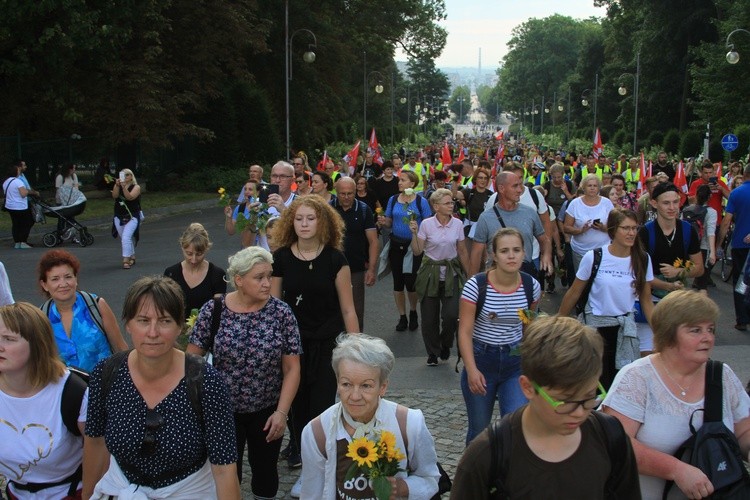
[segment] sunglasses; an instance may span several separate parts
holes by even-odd
[[[163,416],[153,409],[147,409],[145,419],[145,431],[140,453],[145,456],[150,456],[155,454],[158,443],[156,437],[156,432],[163,426],[164,422]]]

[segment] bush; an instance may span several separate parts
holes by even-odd
[[[663,148],[668,154],[673,155],[677,154],[679,150],[680,141],[680,137],[678,129],[670,129],[664,137],[663,144]]]
[[[627,140],[627,133],[624,129],[619,129],[613,136],[611,142],[614,146],[619,146],[622,150],[622,146]]]
[[[696,157],[702,152],[703,144],[703,136],[699,130],[690,129],[683,132],[679,144],[679,155],[681,158]]]
[[[649,148],[656,147],[663,149],[664,135],[661,131],[655,130],[648,135],[646,142]]]
[[[178,189],[189,191],[194,191],[215,192],[221,187],[225,188],[231,197],[236,195],[247,179],[247,167],[242,167],[210,166],[193,171],[178,177],[175,182]]]
[[[735,130],[735,135],[737,135],[739,143],[737,150],[732,153],[732,157],[735,158],[744,157],[750,150],[750,125],[738,125]]]

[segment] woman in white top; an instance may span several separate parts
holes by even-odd
[[[607,198],[600,196],[601,181],[596,174],[587,174],[580,183],[584,192],[583,196],[570,201],[565,213],[564,232],[571,235],[570,245],[573,251],[573,258],[575,269],[577,270],[583,256],[587,251],[599,248],[609,243],[606,223],[609,213],[614,207],[611,201]]]
[[[465,367],[461,375],[461,388],[467,408],[468,425],[466,444],[488,426],[491,420],[494,403],[498,402],[501,416],[512,412],[527,403],[517,379],[521,375],[520,358],[520,345],[523,334],[523,324],[519,315],[520,310],[529,309],[534,310],[541,297],[541,285],[532,277],[524,278],[520,271],[524,258],[523,237],[518,230],[509,227],[500,229],[493,238],[492,244],[494,265],[486,274],[486,290],[484,302],[477,315],[477,304],[480,297],[479,274],[469,279],[464,286],[459,307],[459,326],[458,343]],[[524,281],[530,284],[531,291],[526,288]]]
[[[61,192],[61,188],[64,186],[69,186],[75,189],[79,189],[79,184],[77,176],[75,172],[76,165],[69,163],[62,166],[55,180],[56,194],[56,203],[59,205],[67,205],[71,204],[69,199],[66,199],[72,191]]]
[[[11,217],[12,225],[12,234],[16,249],[24,249],[33,248],[27,242],[31,229],[34,224],[34,219],[28,203],[28,195],[31,193],[20,178],[23,162],[18,162],[18,164],[10,167],[7,177],[2,184],[5,197],[5,207]]]
[[[39,308],[24,302],[0,307],[0,440],[0,476],[8,479],[7,491],[16,499],[57,500],[64,498],[81,498],[81,490],[83,442],[81,436],[86,418],[87,400],[85,382],[69,372],[59,358],[50,323]],[[61,398],[67,383],[66,401],[70,398],[69,411],[62,415]],[[77,390],[70,390],[75,382]]]
[[[364,437],[375,440],[381,431],[388,431],[393,437],[393,452],[398,456],[400,472],[387,478],[391,488],[390,498],[406,498],[414,500],[429,500],[438,492],[439,473],[434,443],[420,410],[406,408],[383,398],[395,360],[394,355],[383,340],[365,335],[342,334],[337,339],[337,346],[333,351],[331,363],[337,379],[337,391],[340,401],[327,409],[305,426],[301,439],[302,467],[300,499],[331,500],[342,498],[375,498],[372,483],[357,469],[350,480],[346,480],[347,472],[355,462],[351,451],[356,439]],[[358,449],[354,454],[361,456]]]
[[[632,210],[616,209],[610,212],[606,226],[612,242],[601,248],[602,253],[600,265],[595,275],[582,318],[584,323],[597,328],[604,341],[603,368],[600,380],[605,389],[610,386],[618,369],[641,356],[633,311],[636,299],[641,300],[646,318],[650,317],[653,305],[650,299],[653,272],[650,260],[638,240],[637,233],[638,227],[636,214]],[[591,250],[585,254],[578,269],[575,280],[563,299],[559,311],[559,315],[568,315],[574,308],[591,277],[595,251]]]
[[[705,380],[707,365],[714,345],[716,322],[720,313],[718,306],[707,296],[694,291],[679,290],[669,294],[654,307],[651,324],[653,329],[655,353],[632,363],[620,371],[603,403],[604,411],[618,418],[631,439],[638,464],[642,499],[661,499],[666,479],[674,480],[673,493],[678,489],[687,498],[705,498],[714,492],[713,484],[701,470],[672,456],[691,433],[689,424],[691,419],[696,429],[702,425],[704,401],[706,394]],[[725,364],[722,375],[722,416],[724,425],[735,433],[745,459],[750,451],[750,400],[736,374]]]

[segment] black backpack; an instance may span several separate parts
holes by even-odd
[[[491,453],[489,481],[490,489],[488,499],[497,500],[510,498],[506,486],[512,451],[512,427],[511,418],[513,414],[509,414],[500,419],[496,419],[489,427],[490,453]],[[624,466],[627,446],[627,436],[621,424],[617,418],[598,411],[592,411],[591,414],[604,433],[607,452],[610,459],[611,471],[605,485],[606,494],[601,498],[616,499],[615,488],[619,481]]]
[[[689,222],[696,231],[700,240],[702,241],[705,229],[705,219],[707,212],[707,207],[696,204],[684,208],[682,214],[682,220]]]
[[[723,363],[719,361],[709,360],[706,366],[704,408],[696,410],[691,416],[689,426],[692,435],[679,447],[674,456],[682,461],[694,466],[703,471],[714,486],[714,492],[711,496],[712,499],[750,499],[750,477],[744,465],[741,450],[734,432],[725,426],[722,419],[723,409],[723,386],[722,381]],[[704,411],[704,423],[697,431],[693,424],[693,417],[697,411]],[[674,481],[666,481],[662,499],[666,499]]]

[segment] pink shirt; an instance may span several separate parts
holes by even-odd
[[[417,235],[419,239],[425,240],[424,254],[434,261],[455,259],[457,256],[457,242],[464,241],[463,223],[455,217],[451,217],[447,225],[442,225],[435,215],[424,220],[420,226]],[[440,278],[443,280],[445,276],[445,267],[441,266]]]

